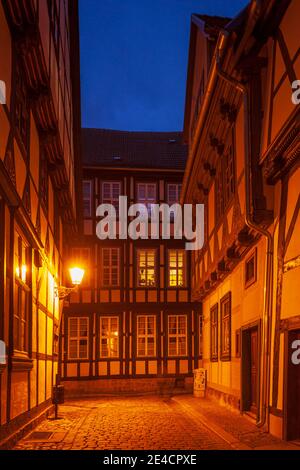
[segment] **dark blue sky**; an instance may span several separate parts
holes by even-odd
[[[80,0],[82,103],[82,126],[87,127],[94,127],[124,130],[165,131],[182,130],[183,121],[190,25],[190,17],[192,13],[203,13],[211,15],[234,16],[247,4],[247,0]]]

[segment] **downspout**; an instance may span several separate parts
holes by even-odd
[[[269,377],[270,365],[270,349],[269,345],[272,311],[273,266],[273,238],[269,231],[254,223],[252,216],[251,195],[251,170],[250,151],[251,133],[249,117],[249,94],[247,86],[243,84],[227,74],[223,71],[220,62],[220,53],[218,49],[216,54],[217,60],[217,73],[220,78],[238,90],[243,95],[244,107],[245,135],[245,153],[244,157],[245,175],[246,205],[245,222],[247,226],[266,238],[267,244],[265,277],[264,300],[264,307],[262,331],[262,354],[261,359],[260,408],[259,419],[257,423],[258,428],[266,425],[268,415],[269,405],[270,375]]]

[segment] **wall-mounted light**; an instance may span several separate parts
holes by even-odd
[[[65,286],[55,287],[55,296],[59,298],[60,299],[64,299],[69,295],[72,293],[77,291],[79,286],[82,282],[85,273],[84,269],[77,267],[73,267],[69,269],[71,280],[71,281],[74,287],[70,288],[64,287]]]
[[[23,283],[27,283],[26,282],[27,266],[26,265],[22,265],[20,268],[19,265],[16,269],[16,275]]]

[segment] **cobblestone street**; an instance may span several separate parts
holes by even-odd
[[[31,440],[31,434],[17,444],[15,449],[24,450],[83,450],[118,450],[138,450],[142,449],[153,450],[196,450],[231,449],[230,445],[220,437],[200,423],[196,423],[183,411],[182,407],[171,400],[154,397],[145,397],[141,398],[102,398],[90,400],[71,401],[60,407],[59,413],[62,419],[55,421],[51,420],[45,420],[36,428],[35,432],[49,433],[47,438],[38,436],[38,440]]]

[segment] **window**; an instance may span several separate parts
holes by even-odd
[[[239,328],[237,331],[236,329],[235,342],[235,352],[236,358],[240,358],[241,356],[241,331]]]
[[[120,248],[102,248],[102,285],[106,287],[118,287],[120,284]]]
[[[235,168],[234,149],[234,145],[233,130],[231,136],[231,141],[227,148],[222,156],[217,169],[216,180],[215,189],[216,187],[216,216],[218,220],[223,216],[229,205],[235,192]]]
[[[29,307],[29,298],[31,290],[30,283],[31,260],[29,254],[29,247],[20,235],[16,230],[15,235],[15,280],[14,303],[14,350],[20,352],[28,352],[28,337]]]
[[[100,358],[115,358],[119,357],[119,317],[100,317]]]
[[[169,283],[168,281],[169,287],[184,287],[185,283],[185,254],[184,250],[169,250]]]
[[[170,315],[168,318],[168,356],[187,356],[187,315]]]
[[[231,294],[226,295],[221,301],[221,360],[226,361],[231,360]]]
[[[199,354],[201,358],[203,355],[203,317],[201,314],[199,317]]]
[[[102,203],[105,204],[110,204],[114,206],[117,212],[118,212],[119,208],[119,198],[121,194],[121,183],[119,182],[102,182]]]
[[[23,145],[25,151],[28,152],[29,138],[29,108],[28,103],[27,90],[24,77],[25,77],[21,65],[17,62],[16,69],[16,83],[15,106],[15,123],[17,131]]]
[[[156,250],[138,250],[137,263],[137,273],[138,279],[137,279],[139,287],[155,287],[156,283],[155,261],[156,255]]]
[[[84,182],[83,180],[83,204],[84,218],[88,218],[92,216],[92,181],[85,180]]]
[[[89,319],[86,317],[73,317],[69,319],[69,355],[68,353],[69,359],[79,360],[80,359],[88,359],[88,337]]]
[[[167,187],[167,201],[170,206],[172,206],[172,205],[180,202],[180,197],[182,186],[181,184],[168,184]]]
[[[156,203],[157,201],[156,190],[157,192],[156,184],[154,183],[139,183],[137,189],[137,195],[138,203],[143,204],[147,207],[148,213],[150,216],[152,209],[152,205]]]
[[[218,304],[217,304],[211,309],[210,314],[210,318],[211,332],[210,336],[211,340],[210,347],[210,351],[211,361],[213,362],[218,361]]]
[[[48,174],[48,166],[47,159],[44,152],[42,152],[40,162],[40,196],[45,210],[48,211],[48,195],[49,191]]]
[[[137,356],[139,357],[156,356],[156,317],[153,315],[139,315],[137,318]]]
[[[257,250],[255,250],[248,258],[245,263],[245,288],[249,287],[256,282],[257,278]]]

